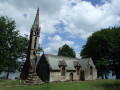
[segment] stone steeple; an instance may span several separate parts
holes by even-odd
[[[39,9],[38,7],[37,13],[35,19],[35,20],[31,29],[30,38],[29,49],[29,53],[28,51],[29,54],[27,55],[31,56],[27,59],[30,59],[31,63],[31,67],[30,70],[35,70],[36,57],[38,49],[39,41],[40,33],[39,20]]]
[[[29,71],[28,78],[26,80],[25,84],[41,84],[42,82],[39,77],[38,77],[36,73],[36,69],[37,55],[38,48],[39,42],[40,33],[39,20],[39,8],[38,8],[34,22],[32,26],[30,34],[30,38],[28,50],[27,59],[30,63],[29,66]]]
[[[38,8],[35,19],[33,26],[35,26],[35,27],[39,26],[39,8]]]

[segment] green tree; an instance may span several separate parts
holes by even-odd
[[[107,67],[108,64],[109,66],[110,61],[109,63],[109,58],[108,56],[110,55],[108,55],[110,51],[109,52],[109,48],[108,48],[110,43],[108,43],[110,39],[109,37],[111,36],[108,29],[106,29],[99,31],[95,32],[89,37],[85,46],[84,46],[82,51],[81,52],[81,56],[84,57],[92,57],[93,60],[97,68],[98,72],[98,76],[102,76],[102,80],[103,79],[105,74],[105,77],[107,73],[108,75],[109,71]]]
[[[16,28],[15,21],[10,18],[2,16],[1,18],[0,16],[0,63],[1,61],[0,66],[0,73],[2,72],[6,72],[7,74],[6,78],[7,77],[8,79],[9,73],[13,73],[20,69],[20,65],[18,61],[18,59],[21,59],[25,57],[27,52],[28,40],[27,35],[23,36],[20,35],[18,30],[16,30]]]
[[[110,28],[112,29],[108,28],[110,29],[104,29],[93,33],[87,40],[87,41],[86,45],[84,45],[82,50],[81,53],[82,58],[88,57],[92,57],[93,60],[97,68],[98,72],[98,76],[102,76],[103,79],[105,75],[106,79],[108,74],[111,70],[113,71],[117,74],[115,75],[119,77],[118,70],[117,68],[120,68],[120,55],[119,57],[120,51],[120,43],[119,45],[120,39],[120,28]]]
[[[111,67],[114,75],[116,75],[116,78],[119,79],[120,79],[120,71],[119,73],[120,67],[120,27],[118,28],[113,28],[112,27],[111,32],[113,35],[113,39],[112,44],[113,42],[112,52],[110,56],[111,56]]]
[[[43,52],[43,48],[42,47],[41,48],[39,44],[38,49],[38,54],[40,54],[40,52]]]
[[[59,47],[58,56],[61,56],[71,57],[75,58],[76,56],[76,54],[72,48],[66,44],[64,45],[60,48]]]

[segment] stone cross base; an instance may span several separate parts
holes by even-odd
[[[26,79],[24,84],[31,85],[39,85],[43,83],[41,79],[37,76],[37,73],[31,73],[27,76],[29,77]]]

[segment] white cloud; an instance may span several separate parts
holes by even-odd
[[[51,39],[50,37],[51,41],[48,45],[48,47],[44,49],[45,53],[50,54],[57,54],[59,48],[63,46],[65,44],[70,45],[68,46],[73,46],[75,44],[73,43],[75,42],[62,39],[59,35],[57,35],[52,38]]]
[[[75,46],[74,49],[79,49],[81,47],[79,46]]]
[[[40,16],[40,20],[41,32],[48,34],[52,34],[56,32],[56,29],[54,27],[55,24],[59,22],[54,18],[50,18],[49,16],[45,15],[44,14],[44,18],[41,14]]]
[[[118,0],[112,0],[108,2],[107,0],[103,0],[104,4],[103,5],[99,5],[93,6],[90,2],[79,0],[35,0],[37,1],[29,0],[25,0],[21,2],[22,1],[16,0],[0,0],[0,14],[2,15],[6,15],[14,19],[15,19],[17,25],[17,29],[19,29],[21,30],[21,34],[25,34],[23,33],[29,34],[30,29],[33,23],[36,12],[37,7],[39,6],[40,10],[40,20],[41,32],[45,34],[52,34],[56,32],[56,30],[54,27],[54,25],[58,24],[61,20],[66,25],[65,30],[67,32],[69,32],[71,37],[78,37],[86,39],[89,36],[95,31],[99,30],[102,28],[106,28],[111,27],[116,25],[120,25],[120,24],[118,24],[120,21],[120,1]],[[75,3],[75,5],[71,7],[71,3]],[[26,14],[27,15],[25,19],[24,14]]]
[[[39,5],[40,11],[40,25],[42,29],[41,32],[48,34],[51,34],[55,32],[56,31],[54,27],[54,26],[57,22],[58,24],[57,15],[59,15],[59,11],[61,10],[63,4],[64,4],[68,1],[66,0],[35,0],[37,1],[29,0],[20,1],[18,0],[0,0],[0,15],[6,15],[10,18],[14,19],[16,21],[17,29],[20,29],[22,35],[26,33],[27,34],[29,34],[29,32],[33,23],[36,12],[36,10],[38,7]],[[26,18],[25,19],[24,14],[26,14]]]
[[[10,5],[14,6],[18,9],[20,10],[24,10],[29,8],[33,8],[34,9],[38,8],[38,5],[41,10],[42,11],[46,13],[51,13],[51,14],[56,12],[62,8],[60,7],[64,4],[62,3],[65,3],[69,0],[56,0],[58,1],[54,0],[34,0],[36,1],[30,0],[26,0],[22,1],[18,0],[0,0],[0,2],[3,2],[1,3],[6,2],[10,4]]]
[[[40,11],[40,23],[41,31],[40,44],[42,44],[43,40],[47,38],[51,42],[49,43],[45,43],[47,48],[45,48],[45,52],[47,53],[56,54],[59,47],[60,47],[66,43],[67,44],[71,46],[75,46],[75,49],[79,48],[74,44],[76,43],[75,42],[68,40],[64,39],[64,37],[61,38],[59,35],[56,35],[56,31],[62,32],[63,35],[65,31],[66,33],[67,31],[67,36],[66,36],[68,39],[72,37],[82,39],[80,38],[85,39],[89,36],[94,32],[101,29],[102,28],[106,28],[116,26],[120,26],[120,0],[103,0],[101,1],[105,3],[103,5],[99,5],[93,6],[90,2],[79,0],[35,0],[26,0],[22,1],[18,0],[0,0],[0,15],[6,15],[16,21],[17,30],[18,29],[19,29],[21,34],[28,34],[29,36],[30,30],[31,28],[35,18],[36,10],[38,7],[39,5]],[[56,29],[54,26],[62,21],[65,26],[64,30],[58,29],[60,30],[56,30]],[[52,35],[53,34],[56,36],[52,37],[48,35]],[[74,4],[72,7],[71,3],[75,3]],[[25,17],[24,15],[26,15],[26,19]]]
[[[58,35],[56,35],[56,36],[52,38],[53,43],[54,42],[58,42],[62,41],[61,37]]]
[[[40,34],[39,44],[41,45],[45,37],[45,35],[41,33]]]
[[[78,58],[82,58],[80,56],[80,52],[76,52],[76,57]]]
[[[70,7],[69,8],[68,10],[67,8],[67,14],[64,16],[67,17],[63,20],[67,21],[64,23],[67,25],[65,29],[65,31],[70,33],[74,37],[80,37],[84,39],[85,39],[89,36],[95,31],[102,29],[100,28],[105,28],[112,27],[116,25],[120,22],[120,17],[119,15],[120,13],[118,9],[115,9],[117,8],[115,7],[120,8],[120,1],[118,0],[114,0],[114,1],[112,0],[111,4],[110,2],[106,2],[106,3],[100,6],[94,6],[89,2],[83,1],[76,4],[76,6]]]

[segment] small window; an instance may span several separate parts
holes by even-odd
[[[65,67],[62,68],[61,76],[65,76]]]
[[[80,75],[80,68],[77,68],[77,75]]]
[[[34,48],[36,48],[37,37],[35,37]]]
[[[34,57],[36,54],[34,50],[33,53]]]
[[[93,75],[93,69],[91,65],[90,68],[90,75]]]

